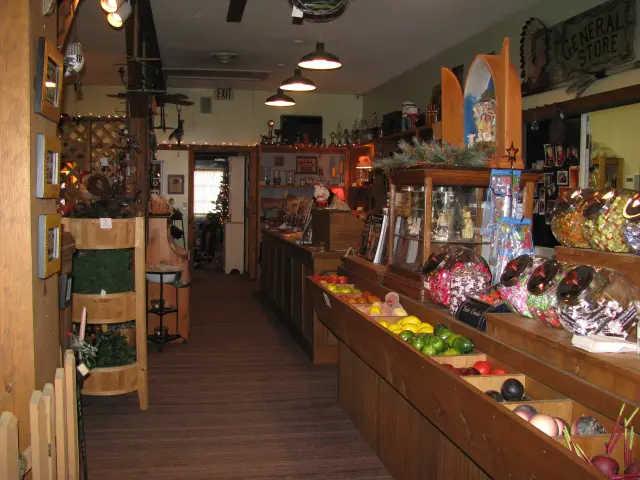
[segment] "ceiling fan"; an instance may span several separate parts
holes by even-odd
[[[298,19],[298,24],[303,19],[313,22],[328,22],[334,20],[342,14],[349,4],[349,0],[288,0],[293,7],[302,13],[302,17],[293,17]],[[246,6],[247,0],[229,0],[229,4],[227,16],[227,22],[233,23],[237,23],[241,22]]]

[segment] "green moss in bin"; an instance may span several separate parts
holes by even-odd
[[[108,294],[134,291],[133,249],[115,249],[113,250],[79,250],[73,258],[73,274],[74,278],[73,287],[74,293],[83,294],[100,294],[103,289]]]

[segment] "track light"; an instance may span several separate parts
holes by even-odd
[[[307,69],[318,70],[334,70],[342,67],[342,63],[338,57],[330,53],[325,51],[323,42],[317,42],[315,51],[302,57],[298,64],[299,67]]]
[[[107,19],[110,25],[116,28],[121,28],[129,17],[132,12],[132,7],[129,1],[125,0],[115,12],[108,14]],[[107,0],[112,1],[114,0]]]
[[[267,98],[264,104],[269,106],[284,107],[293,106],[296,104],[294,99],[286,95],[282,90],[283,89],[278,89],[277,93]]]
[[[280,87],[283,90],[287,91],[291,91],[306,92],[315,90],[316,86],[314,82],[302,76],[302,73],[300,69],[295,69],[294,75],[291,77],[283,81]]]
[[[107,13],[115,13],[120,7],[124,2],[126,0],[100,0],[100,4],[102,9]]]

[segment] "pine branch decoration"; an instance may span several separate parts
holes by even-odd
[[[473,167],[486,166],[486,154],[476,146],[470,147],[458,148],[445,142],[441,143],[434,141],[428,143],[420,140],[415,137],[411,143],[401,140],[398,145],[400,152],[395,153],[390,157],[378,160],[374,162],[374,166],[387,172],[396,168],[404,167],[414,165],[451,166],[462,166]]]

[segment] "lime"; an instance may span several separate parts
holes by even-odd
[[[445,340],[446,344],[450,347],[453,347],[453,342],[461,335],[455,334],[448,336]]]
[[[439,335],[439,331],[447,329],[448,331],[448,327],[444,324],[437,324],[434,328],[434,333],[435,335]]]
[[[408,330],[404,330],[399,333],[399,337],[403,340],[407,342],[411,342],[415,337],[415,334],[412,332]]]
[[[426,355],[429,356],[433,356],[437,355],[437,351],[432,347],[434,346],[426,345],[422,348],[421,352]]]
[[[472,352],[474,348],[474,343],[468,338],[463,336],[459,336],[453,341],[452,346],[453,348],[459,351],[463,354],[467,354]]]
[[[445,342],[439,337],[435,336],[430,338],[428,345],[432,346],[436,352],[436,353],[440,353],[444,352],[445,348]]]
[[[417,338],[421,338],[425,344],[429,344],[429,339],[434,337],[432,334],[428,333],[419,333]]]
[[[412,346],[418,350],[422,350],[422,349],[425,345],[424,341],[419,337],[416,337],[410,342]]]
[[[438,333],[436,333],[437,336],[446,341],[446,340],[449,336],[454,335],[454,332],[446,328],[445,329],[441,329]]]
[[[459,355],[460,353],[459,351],[453,348],[451,348],[444,351],[443,355],[448,356]]]

